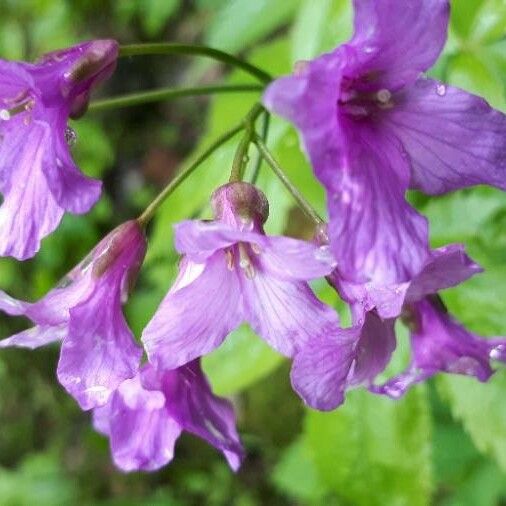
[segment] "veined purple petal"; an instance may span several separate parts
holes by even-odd
[[[8,186],[8,191],[4,191],[4,200],[0,207],[0,256],[12,256],[18,259],[23,260],[32,256],[38,251],[42,238],[52,232],[58,225],[63,215],[63,209],[58,205],[48,187],[47,182],[42,170],[44,161],[46,145],[50,140],[50,133],[48,125],[35,120],[26,131],[17,136],[9,135],[3,141],[8,147],[2,148],[1,164],[7,168],[0,167],[2,173],[15,166],[16,176]]]
[[[406,295],[406,302],[411,302],[420,300],[425,296],[437,293],[439,291],[458,285],[476,274],[484,270],[468,256],[465,252],[464,246],[460,244],[453,244],[430,251],[431,257],[419,274],[414,279],[410,285]]]
[[[29,307],[30,307],[30,303],[18,300],[13,298],[6,293],[0,290],[0,310],[8,314],[13,316],[24,315]]]
[[[185,430],[197,435],[222,451],[232,469],[236,471],[241,464],[244,454],[235,425],[235,417],[233,407],[230,402],[214,395],[201,369],[199,361],[197,360],[175,370],[166,372],[163,378],[163,389],[166,399],[166,407],[169,413]]]
[[[124,381],[114,393],[108,406],[96,409],[94,415],[94,426],[101,432],[109,435],[112,454],[115,464],[122,470],[126,472],[140,470],[151,471],[161,468],[173,459],[175,443],[181,432],[181,428],[177,421],[168,415],[165,409],[165,399],[162,392],[148,390],[143,387],[140,375],[134,378]]]
[[[487,381],[494,372],[490,364],[491,359],[504,360],[506,356],[501,355],[501,346],[506,346],[506,339],[485,340],[468,331],[458,323],[437,303],[431,299],[427,298],[414,304],[411,309],[414,328],[411,333],[412,353],[411,362],[406,371],[397,376],[380,386],[374,386],[371,390],[396,398],[402,396],[413,385],[441,372],[474,376],[480,381]]]
[[[74,162],[66,139],[67,119],[59,110],[45,113],[44,119],[50,125],[52,132],[51,142],[47,144],[43,166],[43,172],[46,178],[48,186],[57,203],[68,212],[78,214],[87,213],[100,197],[102,183],[100,181],[90,178],[81,173]]]
[[[87,212],[100,196],[101,184],[81,174],[73,162],[65,138],[65,132],[69,115],[75,117],[85,112],[91,89],[111,74],[114,69],[119,45],[113,40],[86,42],[68,49],[49,54],[36,64],[0,61],[0,190],[3,195],[3,202],[0,208],[0,255],[13,257],[23,260],[34,255],[40,247],[41,239],[51,233],[58,225],[65,211],[80,213]]]
[[[335,338],[329,337],[322,337],[309,341],[301,351],[295,355],[291,372],[291,380],[293,388],[308,406],[318,410],[325,411],[333,410],[343,403],[348,378],[355,356],[355,347],[358,340],[360,331],[357,327],[350,329],[343,329]]]
[[[58,369],[58,379],[84,410],[105,404],[111,394],[122,381],[134,376],[139,366],[142,350],[135,344],[134,337],[127,324],[122,313],[119,290],[119,286],[101,282],[89,297],[70,310],[70,320],[67,338],[63,341]]]
[[[100,432],[109,437],[114,460],[117,466],[124,471],[143,470],[155,470],[170,462],[173,458],[175,442],[183,429],[202,438],[223,452],[233,470],[237,470],[243,457],[243,450],[235,426],[235,417],[230,403],[212,394],[209,385],[202,372],[198,360],[181,368],[169,371],[157,371],[148,362],[135,378],[124,381],[113,394],[108,404],[94,410],[94,427]]]
[[[382,321],[375,312],[368,312],[363,321],[348,329],[342,329],[337,333],[311,340],[295,356],[291,373],[291,378],[294,389],[310,407],[324,411],[335,409],[343,403],[346,389],[363,384],[369,385],[379,373],[383,371],[388,363],[395,348],[394,321],[390,320]]]
[[[67,325],[63,324],[58,326],[51,326],[37,325],[31,328],[13,335],[0,341],[0,348],[13,347],[18,347],[31,349],[35,349],[45,345],[60,341],[66,337],[68,330]]]
[[[227,223],[217,221],[207,222],[195,221],[182,221],[175,225],[175,237],[176,249],[190,260],[194,262],[203,262],[217,251],[227,248],[239,242],[251,244],[262,257],[265,268],[277,276],[289,278],[308,280],[324,276],[330,273],[336,263],[327,247],[319,247],[312,243],[282,236],[268,236],[258,231],[246,228],[238,229]]]
[[[481,184],[488,184],[506,190],[506,115],[491,108],[485,100],[461,90],[430,79],[419,79],[415,84],[394,95],[395,106],[385,114],[385,121],[402,143],[409,156],[412,167],[412,176],[411,187],[432,194],[439,194],[460,188]]]
[[[251,277],[242,276],[242,290],[244,298],[245,319],[256,333],[269,343],[275,350],[284,355],[292,356],[309,341],[318,337],[331,334],[340,330],[338,317],[335,310],[318,300],[306,282],[275,277],[265,269],[260,268],[264,265],[261,254],[257,261],[261,267],[255,269],[255,274]]]
[[[355,48],[360,64],[353,69],[356,74],[371,74],[374,78],[375,83],[387,88],[395,89],[415,80],[419,75],[433,65],[441,52],[446,41],[450,7],[448,0],[403,0],[401,5],[397,0],[354,0],[355,20],[355,33],[349,45]]]
[[[404,304],[414,302],[422,299],[428,295],[434,294],[442,290],[459,284],[482,270],[465,252],[463,246],[459,244],[455,244],[432,250],[420,272],[409,281],[385,285],[372,283],[356,283],[350,282],[343,278],[337,270],[332,273],[330,279],[342,298],[355,307],[361,306],[363,313],[374,308],[383,319],[394,318],[400,315]]]
[[[268,236],[263,247],[264,251],[259,252],[263,266],[268,273],[282,279],[299,280],[311,280],[328,275],[336,267],[336,262],[327,246],[318,246],[312,243],[282,236]]]
[[[160,369],[173,369],[209,352],[218,346],[230,332],[242,322],[241,306],[242,300],[237,273],[229,268],[225,252],[219,251],[209,258],[202,273],[190,283],[169,291],[143,332],[142,337],[150,362]],[[181,269],[188,269],[190,262],[182,264]]]
[[[347,131],[348,139],[348,160],[334,176],[333,188],[328,190],[328,204],[330,216],[329,231],[331,247],[344,277],[352,281],[369,281],[380,284],[399,283],[409,279],[420,270],[428,255],[427,222],[405,200],[404,195],[408,182],[408,167],[393,139],[365,127],[359,129],[350,123]]]

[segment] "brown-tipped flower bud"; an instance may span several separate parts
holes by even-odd
[[[216,219],[227,222],[236,223],[239,217],[242,222],[253,222],[261,226],[266,222],[269,214],[269,205],[266,196],[260,190],[250,183],[242,182],[232,182],[219,187],[213,194],[211,199],[213,211]]]

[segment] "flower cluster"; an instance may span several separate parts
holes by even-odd
[[[312,242],[264,234],[269,208],[265,195],[252,184],[235,180],[216,189],[211,197],[213,220],[187,220],[175,225],[175,248],[182,255],[177,278],[141,335],[146,360],[121,311],[133,287],[147,249],[143,219],[128,221],[114,230],[47,295],[35,303],[21,302],[0,291],[0,309],[11,315],[25,315],[35,326],[1,341],[0,346],[36,347],[61,341],[58,380],[83,410],[92,410],[94,427],[109,438],[115,464],[124,471],[158,469],[173,458],[175,442],[183,429],[200,437],[220,450],[235,471],[244,456],[231,403],[214,395],[200,365],[200,358],[217,348],[233,330],[245,322],[276,351],[292,360],[291,381],[294,389],[309,407],[331,410],[343,403],[347,389],[364,386],[373,393],[399,398],[413,385],[441,372],[469,375],[486,382],[493,373],[493,361],[506,362],[506,338],[483,339],[469,332],[448,313],[438,293],[482,271],[459,244],[430,250],[427,221],[404,199],[408,188],[434,195],[482,183],[506,189],[506,117],[478,97],[419,75],[433,65],[446,40],[449,0],[403,0],[402,15],[391,17],[397,0],[355,0],[355,33],[349,42],[311,61],[297,63],[295,74],[272,81],[262,97],[266,107],[295,123],[315,174],[327,192],[328,224],[318,226]],[[36,254],[42,238],[56,228],[64,212],[85,213],[99,197],[100,183],[84,177],[70,159],[68,120],[84,113],[92,88],[112,74],[119,49],[114,41],[93,41],[51,54],[34,64],[0,62],[0,190],[5,197],[0,210],[0,254],[23,259]],[[377,378],[385,370],[396,347],[395,322],[400,318],[410,329],[412,354],[405,371],[381,383]],[[352,326],[342,328],[336,310],[318,299],[308,282],[324,277],[351,309]]]

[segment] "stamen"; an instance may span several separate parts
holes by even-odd
[[[238,245],[240,262],[239,260],[239,266],[243,269],[245,274],[248,279],[253,279],[255,275],[255,271],[252,263],[247,251],[245,244],[240,242]]]
[[[250,245],[251,249],[256,255],[260,255],[262,250],[261,251],[261,247],[257,244],[255,243],[251,243]]]
[[[232,271],[234,268],[234,259],[232,250],[229,249],[225,252],[227,264],[227,268]]]
[[[29,99],[24,102],[12,108],[8,109],[0,109],[0,120],[4,121],[8,121],[14,116],[21,113],[25,112],[29,112],[34,109],[35,102],[33,99]],[[26,124],[26,117],[25,122]]]

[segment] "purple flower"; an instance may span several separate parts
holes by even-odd
[[[158,372],[149,363],[142,367],[137,376],[120,384],[106,405],[94,410],[94,425],[97,430],[110,438],[110,444],[115,464],[123,471],[133,471],[138,470],[153,471],[172,461],[176,441],[183,430],[195,434],[222,451],[233,471],[239,469],[243,456],[243,450],[235,426],[235,417],[231,403],[221,398],[214,396],[197,360],[177,369]]]
[[[306,281],[329,274],[335,264],[326,247],[284,237],[267,237],[261,228],[268,215],[268,205],[264,195],[249,183],[231,183],[220,188],[214,193],[212,201],[217,220],[212,222],[186,221],[176,225],[176,249],[184,255],[177,280],[144,330],[142,338],[150,361],[159,369],[173,369],[215,349],[227,335],[244,321],[248,322],[254,331],[276,350],[287,356],[292,356],[308,339],[336,332],[339,328],[336,311],[317,300]]]
[[[371,385],[376,376],[383,371],[389,362],[396,345],[394,329],[394,319],[381,320],[375,311],[368,311],[363,320],[359,321],[352,327],[327,336],[322,336],[308,341],[304,347],[295,355],[291,372],[292,386],[306,404],[315,409],[326,411],[334,409],[343,403],[346,390],[361,385]]]
[[[361,284],[344,281],[336,269],[327,279],[352,307],[354,325],[349,329],[344,329],[335,335],[309,341],[295,356],[291,374],[293,387],[311,408],[323,410],[334,409],[343,402],[345,391],[349,388],[360,385],[368,386],[372,391],[396,397],[400,396],[413,384],[429,377],[439,371],[472,374],[484,382],[492,373],[489,363],[490,359],[506,361],[506,341],[498,339],[486,341],[466,331],[435,303],[438,291],[458,284],[482,270],[466,255],[462,245],[451,245],[433,251],[417,276],[407,282],[385,286],[368,283]],[[409,321],[412,328],[412,359],[408,370],[381,386],[372,384],[375,378],[388,364],[395,347],[394,322],[400,316]],[[319,234],[320,243],[323,236]]]
[[[82,409],[89,409],[105,403],[114,389],[124,380],[136,374],[143,351],[137,346],[123,315],[121,306],[126,300],[131,286],[138,272],[146,251],[146,241],[142,230],[136,221],[129,221],[118,227],[101,241],[82,263],[73,269],[58,286],[37,302],[31,303],[15,300],[0,290],[0,309],[11,315],[23,315],[29,318],[36,326],[0,342],[0,347],[18,346],[33,349],[62,339],[61,353],[57,373],[60,382],[77,401]]]
[[[484,339],[470,332],[453,319],[437,297],[426,297],[406,307],[404,318],[410,322],[412,355],[411,362],[406,370],[380,386],[373,386],[370,390],[396,398],[402,396],[412,385],[425,380],[439,372],[467,375],[476,377],[479,381],[486,382],[494,372],[490,364],[491,359],[506,363],[506,339]]]
[[[0,191],[3,195],[3,202],[0,208],[0,255],[8,255],[22,260],[32,256],[39,250],[41,240],[57,227],[65,211],[79,214],[87,212],[100,196],[101,183],[83,175],[73,162],[69,147],[73,132],[67,125],[69,117],[77,117],[85,112],[91,90],[101,82],[109,77],[115,68],[118,49],[117,43],[112,40],[96,40],[83,43],[68,49],[47,54],[39,61],[33,64],[0,60]]]
[[[339,264],[342,276],[351,281],[372,281],[378,283],[395,283],[407,281],[419,272],[429,256],[426,220],[404,201],[408,187],[435,194],[483,183],[506,189],[506,116],[494,110],[482,99],[456,88],[418,76],[433,64],[442,50],[446,38],[449,8],[448,0],[403,0],[402,5],[396,0],[355,0],[355,34],[348,43],[311,61],[298,64],[294,75],[278,79],[270,85],[264,97],[265,106],[293,122],[300,131],[316,175],[326,188],[329,213],[331,248]]]

